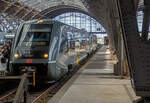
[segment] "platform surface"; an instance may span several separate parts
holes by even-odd
[[[102,48],[98,50],[98,51],[89,61],[84,67],[83,71],[82,72],[77,75],[79,75],[78,77],[64,94],[58,103],[130,103],[137,98],[134,93],[132,87],[131,89],[130,80],[128,79],[120,79],[120,77],[114,75],[113,72],[113,64],[117,61],[112,60],[110,56],[109,49],[108,51],[107,47],[102,47]]]

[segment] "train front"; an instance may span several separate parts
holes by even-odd
[[[50,41],[52,29],[52,24],[41,23],[44,21],[39,21],[35,22],[35,21],[33,22],[27,22],[23,24],[20,26],[16,35],[15,40],[13,44],[12,50],[11,52],[10,65],[9,70],[10,68],[11,73],[16,74],[14,75],[20,74],[25,71],[27,70],[30,71],[36,71],[36,74],[40,76],[46,77],[47,71],[48,61],[49,55]]]

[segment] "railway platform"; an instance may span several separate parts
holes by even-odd
[[[105,46],[100,49],[96,53],[78,72],[73,78],[73,79],[68,82],[68,84],[66,83],[63,88],[59,90],[53,99],[52,99],[47,103],[133,103],[133,101],[137,100],[139,97],[136,96],[131,86],[130,81],[129,79],[121,79],[121,77],[117,76],[114,75],[113,66],[113,64],[117,61],[112,60],[111,57],[109,50]]]

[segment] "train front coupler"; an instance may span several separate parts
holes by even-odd
[[[31,85],[35,86],[36,84],[36,68],[34,67],[26,66],[20,71],[24,74],[25,73],[27,73],[28,77],[28,81],[29,79],[28,83],[29,81],[29,85]]]

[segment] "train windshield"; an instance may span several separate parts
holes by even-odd
[[[18,36],[20,36],[18,40],[19,40],[18,42],[18,46],[28,46],[26,47],[35,46],[48,46],[49,44],[51,32],[52,24],[25,24],[22,29],[21,32],[22,33]]]

